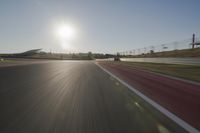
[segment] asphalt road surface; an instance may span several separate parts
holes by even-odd
[[[158,103],[178,116],[185,121],[186,121],[196,128],[200,129],[200,114],[199,116],[200,108],[200,84],[198,83],[193,83],[182,80],[176,79],[166,76],[150,72],[142,69],[116,64],[112,64],[103,62],[98,62],[108,70],[122,79],[138,90]]]
[[[185,131],[145,102],[134,94],[127,88],[111,77],[92,62],[86,61],[57,61],[51,62],[18,66],[4,67],[0,67],[0,133],[80,133],[157,133],[184,133]]]

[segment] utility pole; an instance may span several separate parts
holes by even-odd
[[[192,41],[192,49],[194,49],[195,43],[195,34],[193,34]]]

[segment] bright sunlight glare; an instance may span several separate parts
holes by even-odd
[[[57,30],[57,34],[60,39],[65,40],[70,40],[74,39],[75,35],[75,31],[74,27],[73,27],[69,25],[63,24],[59,26],[58,26]]]
[[[71,50],[72,49],[72,45],[70,43],[66,42],[62,42],[61,45],[63,49],[67,50]]]
[[[74,40],[76,34],[74,33],[76,33],[75,28],[71,25],[64,23],[60,24],[59,23],[56,27],[56,29],[55,33],[59,40],[60,44],[61,45],[63,49],[68,49],[68,50],[72,48],[71,43],[72,45],[72,41]]]

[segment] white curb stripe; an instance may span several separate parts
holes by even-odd
[[[157,103],[146,96],[139,91],[134,88],[122,80],[118,77],[107,70],[98,64],[96,62],[95,64],[99,67],[104,71],[116,79],[131,90],[143,99],[154,107],[165,115],[171,119],[187,131],[191,133],[200,133],[200,131],[193,127],[189,124],[177,116],[166,109],[158,104]]]

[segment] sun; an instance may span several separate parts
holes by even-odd
[[[70,41],[74,39],[75,37],[75,30],[73,26],[66,24],[62,24],[58,26],[56,32],[56,33],[59,38],[60,39],[62,40],[60,41]]]
[[[61,47],[66,50],[68,50],[72,49],[73,45],[72,47],[73,41],[75,41],[76,33],[76,28],[75,30],[74,25],[63,22],[64,23],[57,23],[57,25],[55,25],[55,29],[54,32],[59,42]]]

